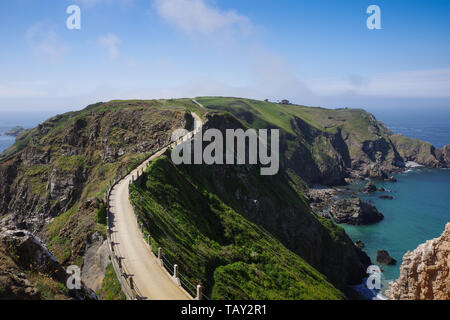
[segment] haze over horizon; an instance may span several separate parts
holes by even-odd
[[[450,26],[450,3],[446,1],[343,1],[335,2],[320,0],[312,3],[287,1],[227,0],[92,0],[48,1],[21,0],[0,3],[0,28],[9,31],[0,33],[0,114],[24,112],[50,114],[76,110],[94,102],[121,99],[173,98],[217,95],[276,100],[287,99],[299,104],[329,107],[361,107],[371,111],[384,108],[450,108],[450,44],[447,37]],[[81,7],[81,30],[66,29],[67,7],[73,3]],[[372,4],[380,5],[382,30],[368,30],[366,8]]]

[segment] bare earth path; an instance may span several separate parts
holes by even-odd
[[[110,227],[112,231],[111,238],[114,243],[115,250],[119,255],[128,272],[133,276],[134,283],[141,298],[152,300],[185,300],[193,298],[182,288],[177,286],[172,280],[170,275],[165,269],[161,267],[158,260],[144,240],[141,233],[134,214],[132,206],[129,200],[129,184],[133,175],[136,176],[138,172],[146,168],[148,163],[161,156],[167,150],[164,149],[152,156],[117,184],[112,191],[110,197],[110,208],[111,214]],[[193,114],[195,121],[195,129],[199,129],[203,125],[200,119],[197,115]]]

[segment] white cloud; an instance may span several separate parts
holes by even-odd
[[[339,94],[352,93],[363,96],[374,97],[405,98],[446,98],[450,97],[450,68],[422,70],[404,72],[386,73],[379,74],[367,77],[356,76],[356,75],[349,76],[349,79],[338,79],[332,78],[311,80],[310,86],[317,94],[324,95],[334,95]]]
[[[118,58],[120,54],[119,51],[118,46],[120,45],[121,41],[117,36],[111,33],[108,34],[104,36],[102,36],[98,39],[98,43],[102,46],[106,48],[108,51],[109,56],[111,60],[114,60]]]
[[[175,25],[179,29],[189,35],[199,34],[204,35],[211,35],[221,33],[228,35],[245,35],[251,33],[252,25],[249,19],[245,16],[238,13],[234,10],[223,11],[212,5],[208,4],[207,0],[154,0],[154,4],[158,15],[168,23]]]
[[[34,52],[40,55],[50,59],[55,60],[62,57],[64,53],[68,51],[69,47],[64,43],[58,39],[57,35],[53,27],[48,24],[44,22],[39,22],[29,28],[26,33],[26,39],[29,46]]]
[[[114,4],[127,5],[131,4],[134,0],[73,0],[77,3],[83,6],[84,7],[92,7],[97,5],[106,4]]]

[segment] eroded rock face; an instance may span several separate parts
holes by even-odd
[[[450,300],[450,223],[448,223],[443,234],[438,238],[430,240],[425,243],[420,245],[412,252],[408,252],[404,255],[402,265],[400,269],[400,277],[395,282],[391,282],[388,289],[385,294],[388,299],[397,300]]]
[[[179,111],[161,110],[157,108],[133,106],[128,107],[108,105],[104,111],[95,110],[90,114],[86,112],[82,117],[78,113],[53,117],[29,132],[23,148],[15,152],[5,160],[0,160],[0,225],[13,229],[25,229],[45,239],[45,226],[56,217],[70,209],[81,198],[83,190],[94,179],[100,182],[111,165],[119,175],[124,169],[128,160],[120,158],[126,155],[143,155],[147,152],[154,151],[169,143],[171,132],[178,128],[192,128],[193,119],[190,114]]]
[[[341,199],[336,201],[331,205],[330,212],[332,216],[337,223],[349,224],[354,225],[367,225],[376,223],[382,220],[384,217],[376,208],[375,206],[358,198],[352,198],[348,199]]]
[[[373,193],[377,191],[377,188],[375,184],[371,182],[368,182],[365,187],[363,191],[364,192],[370,194],[368,193]]]
[[[449,165],[450,165],[450,145],[446,145],[442,150],[443,150],[443,157],[445,162]]]
[[[44,298],[35,282],[33,274],[38,274],[64,286],[69,276],[61,265],[37,237],[28,231],[24,230],[9,230],[2,228],[0,234],[0,299],[18,299],[35,300]],[[81,289],[77,290],[68,290],[66,299],[97,299],[96,294],[81,282]]]

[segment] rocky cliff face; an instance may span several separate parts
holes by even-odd
[[[412,252],[408,252],[404,255],[399,278],[395,282],[391,282],[388,289],[385,294],[388,299],[399,300],[450,300],[450,222],[440,237],[429,241],[419,246]]]
[[[213,110],[228,111],[250,127],[281,128],[281,134],[280,151],[283,155],[282,164],[285,168],[294,172],[309,184],[338,185],[345,184],[345,178],[359,179],[364,178],[387,179],[391,173],[404,171],[406,161],[413,161],[425,166],[436,168],[443,168],[449,166],[450,148],[438,149],[427,143],[400,135],[395,135],[381,122],[368,112],[357,109],[339,109],[335,110],[297,106],[283,106],[260,101],[234,98],[202,98],[197,99],[209,109]]]
[[[72,113],[54,117],[29,132],[24,145],[18,143],[2,155],[4,160],[0,162],[0,217],[3,216],[3,224],[41,233],[42,229],[57,216],[69,209],[82,198],[86,188],[93,189],[92,183],[103,184],[106,179],[111,179],[120,174],[131,162],[136,161],[146,153],[156,150],[169,142],[171,132],[177,128],[192,127],[192,117],[185,112],[144,106],[140,103],[128,105],[112,104],[107,106],[97,105],[78,113]]]
[[[76,299],[97,299],[96,294],[83,284],[80,290],[68,290],[65,286],[69,276],[53,255],[47,249],[40,240],[29,232],[24,230],[9,230],[1,229],[0,234],[0,299],[21,299],[32,300],[46,298],[67,299],[71,298]]]

